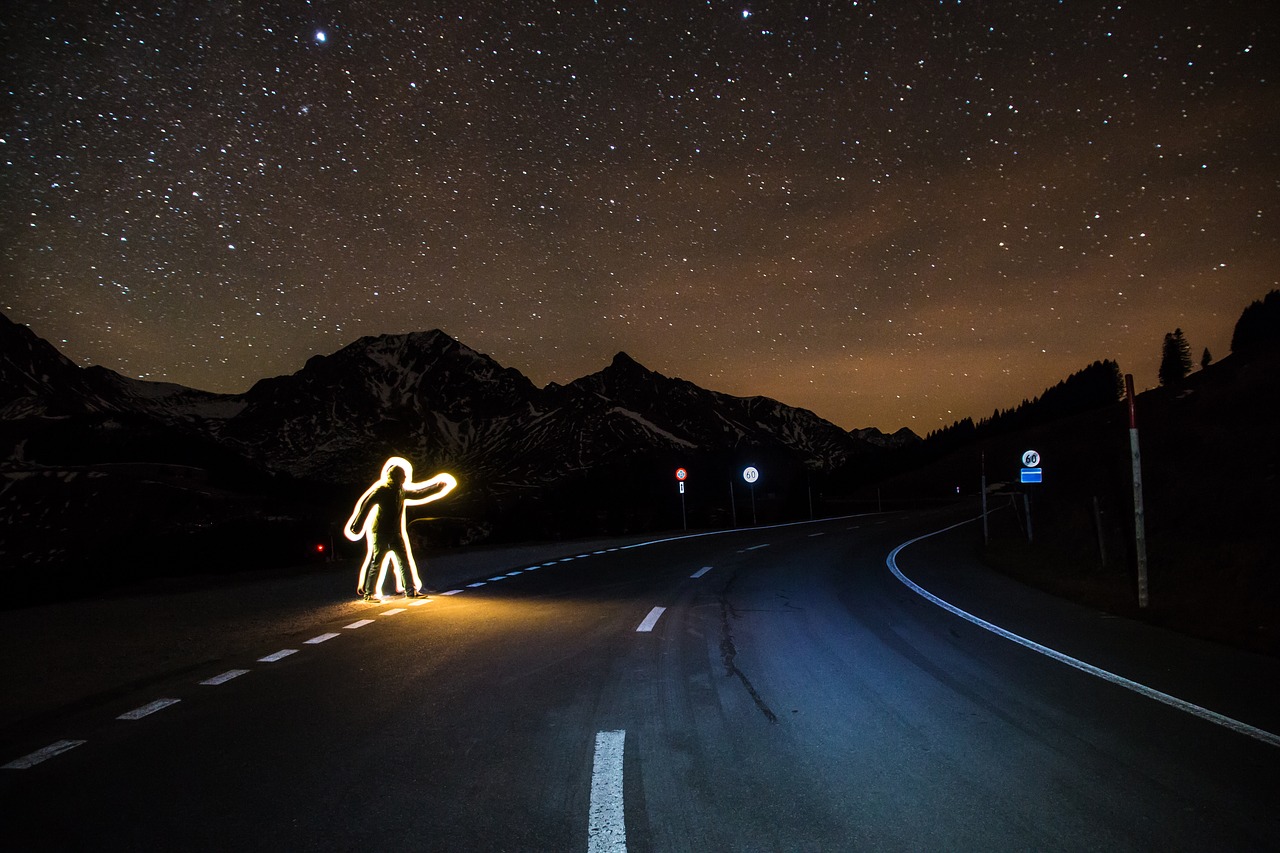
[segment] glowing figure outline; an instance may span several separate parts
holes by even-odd
[[[369,600],[379,597],[386,577],[388,564],[395,564],[396,593],[405,592],[408,586],[404,571],[407,566],[412,583],[411,598],[420,595],[422,584],[407,535],[407,507],[424,504],[444,497],[457,486],[456,478],[447,473],[441,473],[426,481],[414,482],[412,463],[403,457],[391,456],[382,466],[381,477],[368,488],[357,502],[343,532],[347,539],[354,542],[363,537],[366,541],[366,554],[358,575],[357,594]],[[392,502],[399,513],[399,523],[390,531],[380,519],[384,506]],[[367,582],[377,561],[377,582],[370,588]]]

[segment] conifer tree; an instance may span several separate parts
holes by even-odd
[[[1158,373],[1160,385],[1169,386],[1178,383],[1190,373],[1192,366],[1190,347],[1185,338],[1181,329],[1177,328],[1174,332],[1166,334],[1164,341],[1161,361]]]

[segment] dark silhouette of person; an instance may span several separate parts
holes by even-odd
[[[421,581],[407,536],[406,507],[426,503],[442,498],[456,487],[456,479],[445,472],[423,482],[413,482],[411,462],[401,457],[391,457],[383,465],[381,479],[370,486],[358,501],[343,532],[350,541],[366,538],[367,552],[358,577],[357,594],[367,601],[375,600],[380,594],[385,579],[388,562],[394,565],[397,592],[406,592],[410,598],[421,597]]]

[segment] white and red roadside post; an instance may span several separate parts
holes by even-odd
[[[680,497],[682,516],[682,524],[683,530],[687,532],[687,520],[685,500],[685,483],[689,474],[686,469],[682,467],[676,470],[675,475],[678,485],[678,489]]]
[[[1137,566],[1138,594],[1138,602],[1140,609],[1148,606],[1147,557],[1145,535],[1145,519],[1141,473],[1141,462],[1136,413],[1136,408],[1133,375],[1125,374],[1125,386],[1128,409],[1133,491],[1135,542]]]

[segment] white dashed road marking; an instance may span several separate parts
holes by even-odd
[[[389,616],[396,615],[400,613],[406,612],[406,608],[400,607],[381,612],[379,615],[384,617]]]
[[[219,685],[245,674],[250,671],[246,669],[233,669],[211,678],[200,682],[201,685],[214,686]]]
[[[697,579],[703,577],[707,573],[714,567],[710,566],[704,566],[696,572],[690,576],[692,580],[693,579]]]
[[[259,659],[258,662],[275,662],[296,653],[297,649],[283,649]]]
[[[651,632],[659,619],[665,611],[666,607],[656,606],[648,614],[636,630],[638,632]]]
[[[370,624],[373,624],[374,620],[368,619],[362,619],[348,625],[344,626],[344,630],[354,630]]]
[[[179,702],[181,700],[174,698],[166,698],[157,700],[118,716],[116,719],[121,720],[137,720],[170,706]]]
[[[460,589],[452,589],[454,590],[449,590],[441,593],[441,595],[451,596],[456,595],[463,591]]]
[[[625,730],[598,732],[596,736],[590,796],[588,833],[588,853],[626,853],[625,817],[623,795],[623,770]]]
[[[317,645],[339,636],[337,633],[324,633],[303,642],[306,644]]]
[[[9,762],[3,765],[3,769],[27,769],[48,759],[84,744],[85,740],[60,740],[48,746],[22,757]]]

